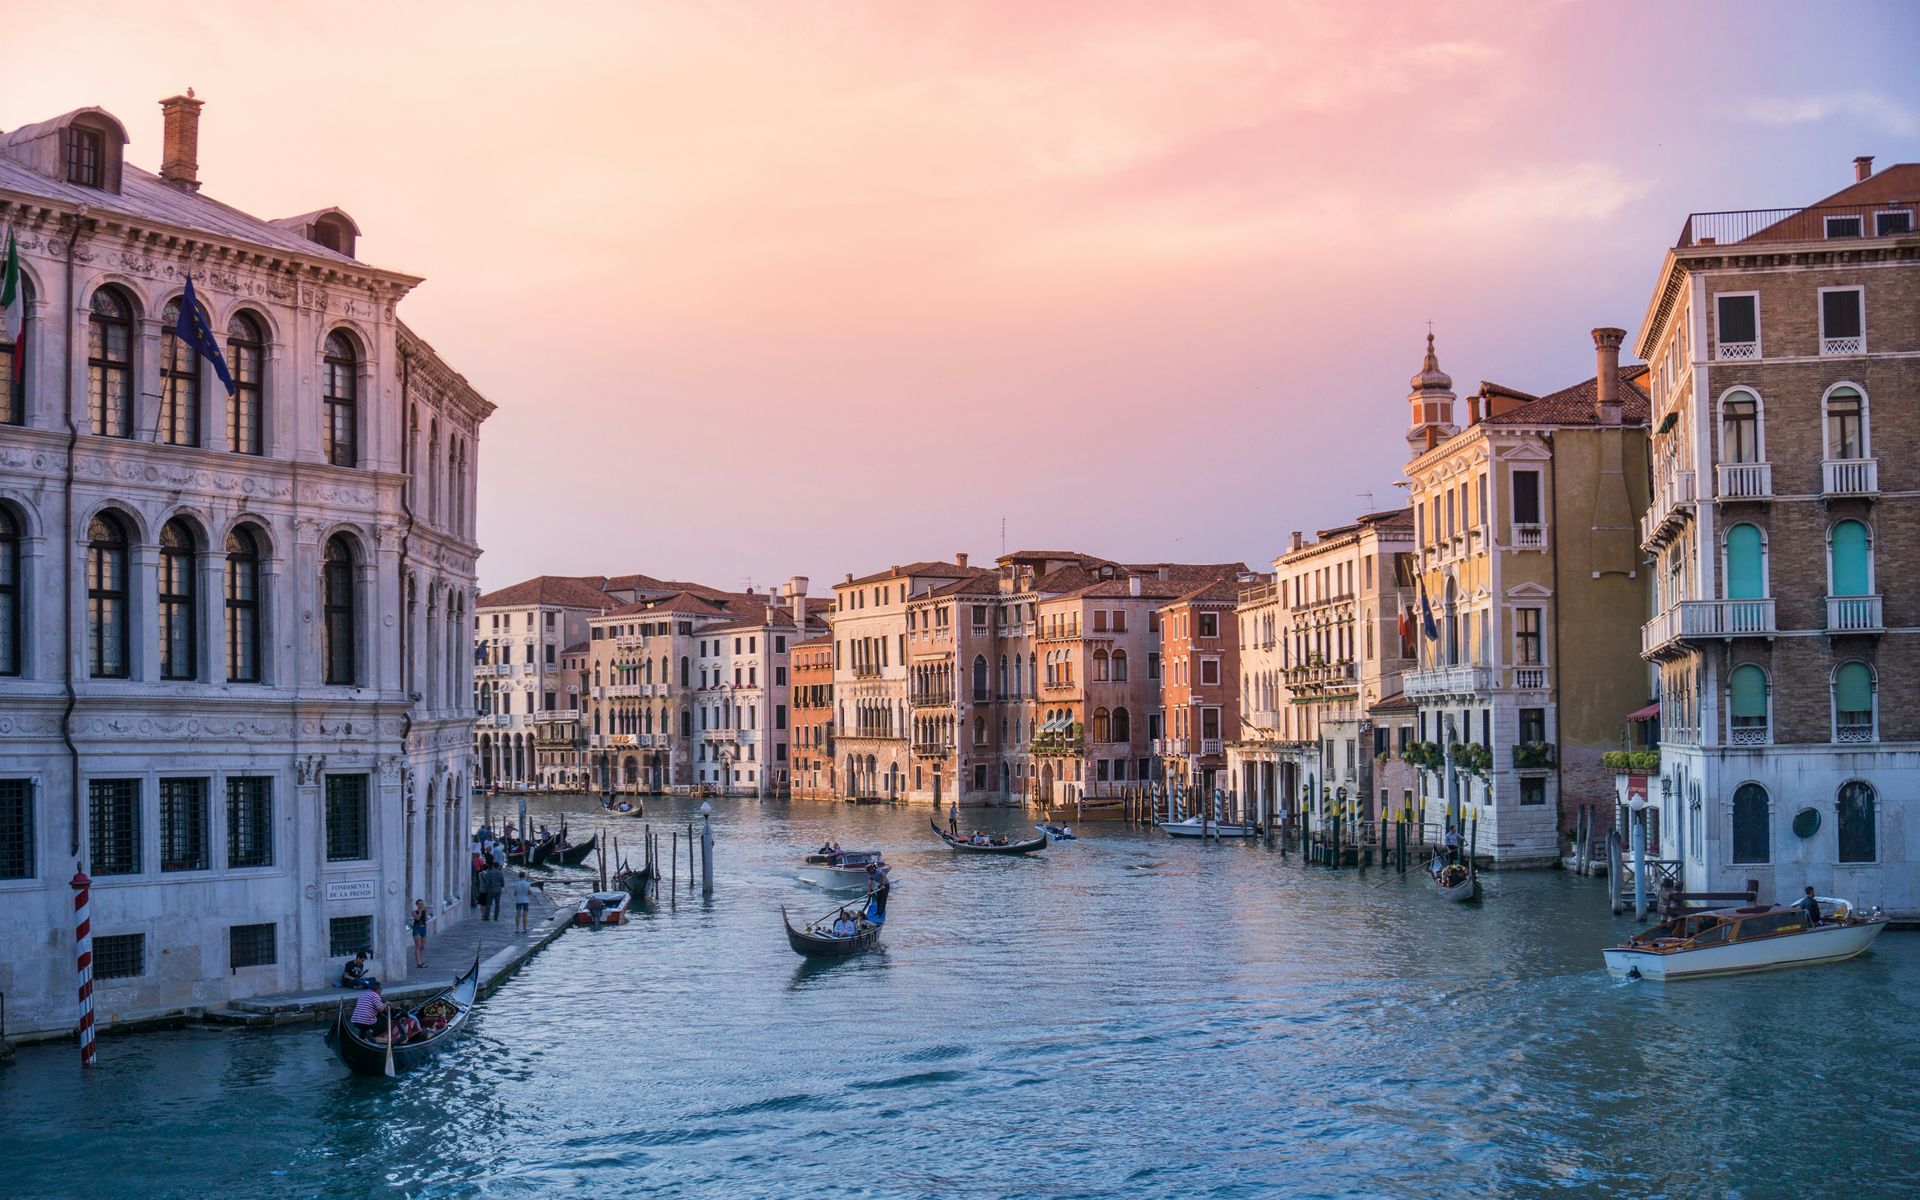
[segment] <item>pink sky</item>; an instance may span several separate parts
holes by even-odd
[[[482,584],[494,587],[535,573],[643,572],[733,586],[808,573],[816,582],[963,549],[982,559],[1015,546],[1073,546],[1122,558],[1268,561],[1295,528],[1311,530],[1396,501],[1408,386],[1429,317],[1460,391],[1487,377],[1541,392],[1591,374],[1591,326],[1637,324],[1663,250],[1688,211],[1807,203],[1848,183],[1854,154],[1920,160],[1920,84],[1901,55],[1920,41],[1920,9],[1846,7],[1850,22],[1809,23],[1795,6],[1619,4],[568,4],[187,5],[34,6],[13,15],[0,119],[7,128],[91,103],[129,124],[133,162],[158,164],[159,98],[192,85],[204,100],[200,172],[208,194],[268,217],[338,203],[361,223],[363,259],[428,277],[402,314],[500,407],[481,437]]]

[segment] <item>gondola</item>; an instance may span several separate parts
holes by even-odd
[[[1039,831],[1050,836],[1056,841],[1063,841],[1078,840],[1076,835],[1069,826],[1062,826],[1046,824],[1037,824],[1033,827]]]
[[[1428,863],[1427,871],[1430,884],[1441,897],[1451,901],[1464,902],[1476,899],[1480,896],[1479,876],[1464,863],[1447,864],[1437,857]]]
[[[627,891],[633,904],[650,905],[657,900],[658,873],[650,863],[645,863],[639,869],[624,864],[612,877],[612,886]]]
[[[551,860],[557,865],[568,866],[580,866],[593,851],[597,843],[598,834],[595,834],[586,841],[577,845],[560,848],[556,850]]]
[[[974,853],[1006,855],[1025,855],[1045,848],[1050,840],[1048,835],[1043,829],[1036,838],[999,845],[976,845],[951,835],[939,827],[938,823],[930,819],[929,823],[934,832],[953,850]]]
[[[508,865],[517,867],[536,867],[545,864],[555,852],[558,845],[558,834],[550,834],[527,849],[507,854]]]
[[[452,1044],[464,1030],[475,1007],[480,963],[477,955],[472,966],[448,987],[407,1012],[425,1022],[438,1014],[444,1015],[446,1023],[443,1027],[391,1048],[393,1073],[407,1070],[438,1054]],[[348,1021],[352,1009],[350,1005],[343,1007],[329,1036],[340,1056],[354,1074],[380,1077],[386,1074],[389,1049],[386,1043],[363,1036]],[[385,1016],[375,1028],[384,1028]]]
[[[830,929],[832,917],[837,916],[839,910],[803,928],[794,926],[783,904],[781,912],[790,946],[795,952],[805,957],[838,958],[849,957],[870,950],[877,942],[883,922],[870,921],[863,912],[858,919],[859,931],[850,937],[835,936],[828,932],[818,932],[823,926]]]

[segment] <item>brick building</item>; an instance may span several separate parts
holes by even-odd
[[[799,641],[791,648],[792,772],[791,795],[797,799],[831,799],[836,797],[833,720],[833,640],[830,633]]]
[[[1244,584],[1237,577],[1213,581],[1183,594],[1157,610],[1161,641],[1161,711],[1165,729],[1162,758],[1166,782],[1210,796],[1216,788],[1227,789],[1225,745],[1240,738],[1240,625],[1234,610]],[[1095,714],[1095,737],[1098,741],[1099,714]]]

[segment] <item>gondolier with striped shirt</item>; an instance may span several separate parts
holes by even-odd
[[[359,996],[349,1022],[362,1032],[369,1031],[388,1006],[381,993],[380,983],[376,980],[369,980],[366,987]]]
[[[884,922],[888,896],[890,889],[889,873],[884,861],[868,862],[868,890],[870,905],[871,919],[876,923]]]

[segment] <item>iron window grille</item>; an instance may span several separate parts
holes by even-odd
[[[161,871],[166,872],[206,870],[209,865],[208,826],[208,780],[196,778],[161,779],[159,786]]]
[[[329,953],[331,957],[351,957],[363,949],[372,950],[373,918],[369,915],[334,917],[329,920]]]
[[[93,956],[92,975],[95,980],[138,977],[144,974],[144,934],[135,933],[118,935],[98,936],[93,939]]]
[[[272,779],[263,777],[245,777],[227,779],[227,864],[229,868],[267,867],[273,865],[272,802]]]
[[[355,861],[370,859],[370,825],[368,807],[368,781],[365,775],[331,775],[326,778],[326,844],[328,861]]]
[[[230,972],[247,967],[274,965],[277,961],[276,926],[272,922],[231,926],[229,942],[230,958]]]
[[[34,865],[32,811],[32,783],[26,779],[0,779],[0,879],[26,879],[34,877]]]
[[[92,874],[96,876],[138,874],[141,869],[139,822],[140,781],[136,779],[96,779],[89,781],[89,854]]]

